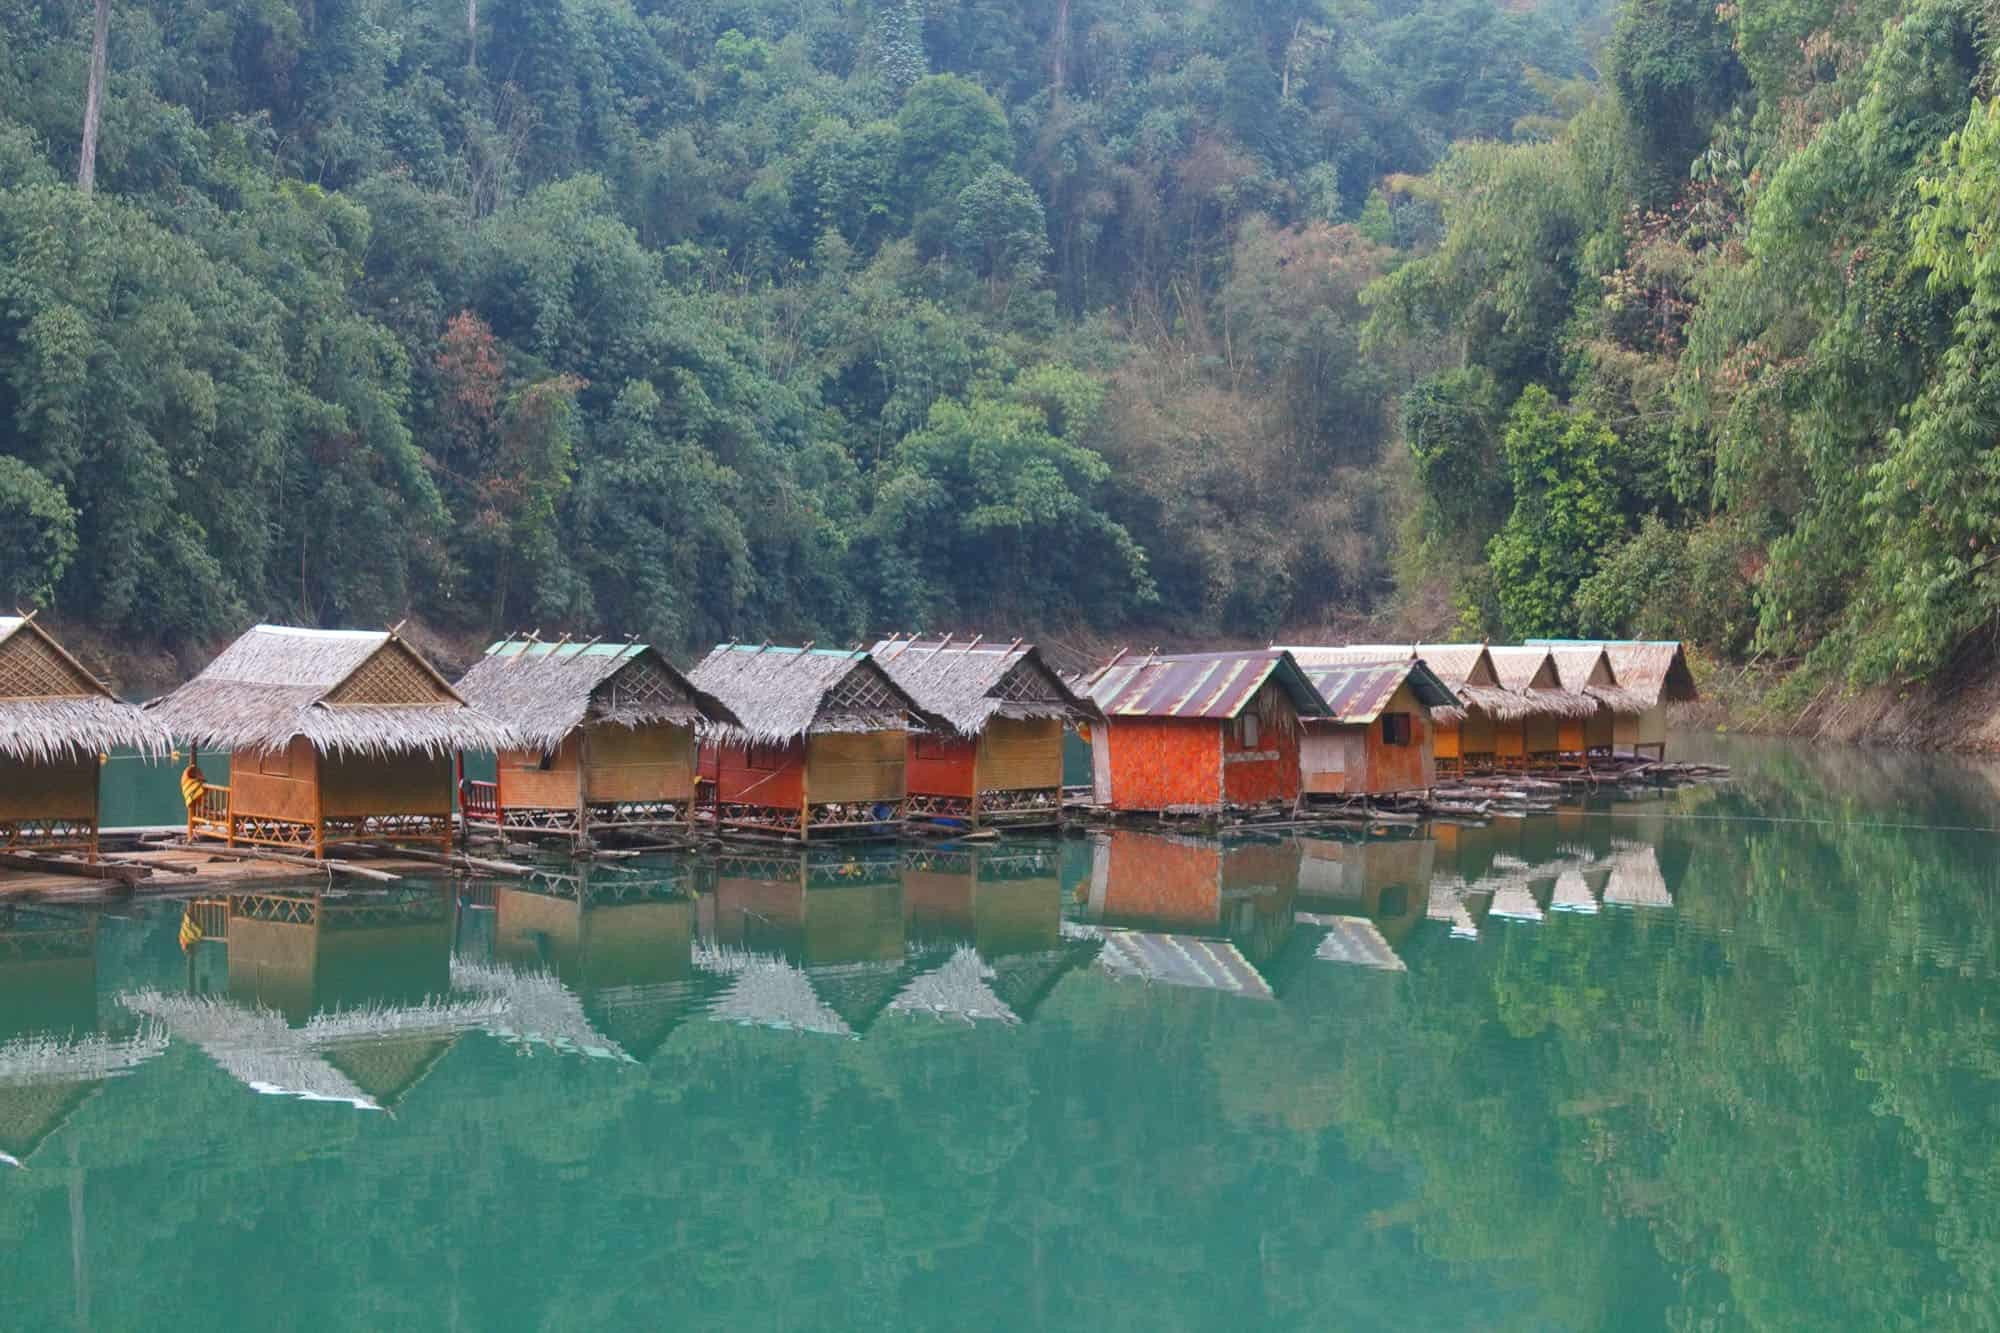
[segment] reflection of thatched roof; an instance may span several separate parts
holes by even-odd
[[[711,948],[700,951],[696,960],[704,968],[730,978],[728,988],[710,1009],[710,1018],[719,1021],[841,1036],[855,1035],[840,1014],[822,1000],[804,971],[780,958],[724,948]]]
[[[1530,645],[1551,647],[1598,646],[1606,649],[1620,686],[1645,699],[1648,707],[1664,703],[1697,702],[1699,695],[1680,641],[1552,640],[1529,640]]]
[[[1012,1025],[1021,1021],[991,987],[998,974],[970,947],[960,945],[943,965],[915,977],[888,1005],[893,1012],[957,1019],[965,1022],[994,1021]]]
[[[728,644],[718,646],[688,674],[693,685],[719,698],[738,719],[734,730],[753,743],[785,744],[813,733],[889,730],[912,725],[944,730],[943,722],[921,706],[865,652]]]
[[[1613,714],[1629,717],[1640,716],[1649,705],[1649,700],[1639,693],[1624,688],[1620,683],[1610,658],[1603,648],[1593,645],[1551,646],[1550,654],[1564,687],[1570,691],[1591,696]]]
[[[636,643],[548,643],[514,638],[493,644],[459,682],[457,689],[472,705],[511,728],[523,743],[553,750],[570,731],[588,721],[634,727],[663,722],[692,726],[703,721],[734,725],[736,716],[715,697],[697,689],[652,646]]]
[[[1610,869],[1604,888],[1604,902],[1621,906],[1671,908],[1673,900],[1658,862],[1655,846],[1649,843],[1630,843],[1618,846],[1609,857]]]
[[[613,1041],[596,1031],[577,997],[550,973],[525,971],[453,958],[451,965],[451,984],[455,988],[498,1001],[500,1011],[483,1026],[490,1035],[516,1046],[542,1046],[559,1053],[637,1063]]]
[[[878,642],[872,653],[883,669],[921,705],[946,719],[961,735],[974,736],[982,732],[992,717],[1075,720],[1095,711],[1043,660],[1034,645],[911,639]]]
[[[93,756],[126,745],[152,758],[167,752],[171,743],[165,729],[138,709],[121,701],[31,618],[0,616],[0,757],[23,761],[49,761]]]
[[[0,1044],[0,1154],[21,1163],[108,1079],[124,1075],[167,1049],[167,1032],[146,1022],[132,1039],[112,1040],[95,1034],[82,1037],[29,1036]]]
[[[510,748],[514,737],[506,727],[471,708],[431,666],[396,633],[383,631],[334,631],[260,625],[248,631],[187,684],[146,706],[174,733],[208,748],[282,750],[299,735],[323,753],[355,753],[381,756],[414,752],[430,754]]]
[[[120,996],[127,1009],[163,1022],[173,1035],[198,1046],[226,1072],[256,1093],[314,1101],[342,1102],[363,1110],[384,1109],[347,1075],[329,1063],[275,1010],[246,1008],[217,998],[143,991]]]

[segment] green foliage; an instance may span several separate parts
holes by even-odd
[[[0,606],[23,606],[49,600],[77,550],[76,517],[61,489],[20,459],[0,455]]]
[[[1514,504],[1505,524],[1488,545],[1488,558],[1507,635],[1514,637],[1563,636],[1575,629],[1574,595],[1623,528],[1612,473],[1619,444],[1616,436],[1586,410],[1564,410],[1544,388],[1530,385],[1510,411],[1503,439]]]
[[[1750,584],[1744,573],[1750,547],[1725,521],[1712,522],[1689,531],[1674,528],[1656,515],[1647,515],[1631,539],[1611,550],[1594,573],[1581,582],[1575,595],[1576,626],[1584,635],[1617,638],[1685,638],[1723,656],[1736,655],[1745,648],[1754,623]]]

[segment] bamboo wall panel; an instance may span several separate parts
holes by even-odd
[[[100,765],[95,754],[48,764],[0,757],[0,820],[65,819],[93,821],[97,818]]]
[[[240,916],[231,919],[228,937],[228,991],[232,997],[249,1004],[269,1007],[297,1019],[311,1014],[317,989],[318,927],[308,924],[266,921]]]
[[[509,807],[572,810],[579,804],[579,737],[572,732],[555,751],[548,769],[541,768],[542,752],[536,749],[501,752],[497,764],[502,802]]]
[[[1430,724],[1432,741],[1432,751],[1435,759],[1455,759],[1460,757],[1463,752],[1461,746],[1463,733],[1459,724]]]
[[[1366,789],[1368,761],[1365,725],[1310,723],[1301,740],[1300,759],[1303,788],[1311,794],[1336,795]]]
[[[1498,727],[1489,716],[1475,712],[1469,714],[1459,728],[1460,755],[1490,755],[1496,753]]]
[[[1220,725],[1214,721],[1117,717],[1093,729],[1093,745],[1107,744],[1110,775],[1110,805],[1123,810],[1217,810],[1222,799]]]
[[[979,741],[978,783],[981,790],[1055,789],[1062,785],[1063,725],[1059,719],[1015,719],[994,717]]]
[[[384,757],[353,755],[323,757],[321,764],[322,799],[327,816],[431,814],[449,815],[453,807],[452,765],[448,757],[411,753]]]
[[[1561,719],[1553,716],[1537,715],[1524,720],[1524,733],[1527,752],[1531,754],[1543,754],[1556,752],[1562,748],[1561,733]]]
[[[1494,724],[1492,752],[1498,759],[1523,758],[1527,754],[1525,729],[1522,721]]]
[[[807,737],[807,796],[812,803],[895,801],[905,795],[907,734],[899,729],[861,733],[829,733]]]
[[[1615,744],[1623,749],[1637,744],[1648,745],[1663,743],[1666,738],[1665,706],[1657,704],[1636,717],[1619,717],[1615,723]]]
[[[1244,805],[1294,799],[1299,795],[1300,769],[1299,749],[1301,728],[1289,699],[1277,685],[1265,683],[1247,711],[1254,711],[1260,721],[1254,746],[1241,744],[1239,728],[1232,722],[1222,727],[1224,791],[1226,802]]]
[[[589,800],[605,802],[684,801],[691,795],[694,776],[695,744],[691,727],[661,722],[634,728],[612,725],[593,726],[587,736],[585,790]]]
[[[304,738],[295,737],[283,754],[269,754],[255,750],[237,750],[230,756],[230,784],[234,809],[237,815],[251,815],[311,823],[319,819],[318,755]]]
[[[911,732],[908,739],[907,780],[909,793],[936,796],[969,798],[976,794],[980,741],[956,736],[927,736]]]
[[[1584,749],[1610,749],[1615,743],[1616,716],[1609,709],[1601,707],[1583,723]]]

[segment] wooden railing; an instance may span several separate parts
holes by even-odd
[[[207,785],[188,809],[188,834],[191,839],[199,832],[208,832],[228,838],[232,832],[233,812],[233,792],[230,786]]]
[[[498,783],[476,780],[467,780],[462,785],[460,794],[462,815],[467,821],[475,820],[499,823]]]

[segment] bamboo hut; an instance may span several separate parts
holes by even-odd
[[[1635,714],[1618,716],[1614,722],[1614,751],[1632,755],[1648,754],[1664,760],[1668,704],[1698,702],[1699,694],[1680,641],[1530,640],[1531,645],[1555,648],[1602,647],[1621,686],[1640,708]]]
[[[695,686],[719,699],[738,719],[702,743],[701,774],[717,827],[772,833],[802,841],[818,836],[899,831],[906,815],[907,741],[911,730],[944,730],[945,724],[909,696],[866,651],[725,644],[717,647],[688,676]]]
[[[191,785],[187,834],[324,855],[328,845],[349,840],[406,840],[451,845],[453,801],[452,755],[459,750],[506,750],[515,744],[511,731],[473,708],[395,631],[335,631],[259,625],[243,635],[193,680],[146,707],[172,732],[198,746],[232,752],[229,786]]]
[[[555,642],[513,638],[493,644],[457,685],[458,692],[473,706],[511,729],[519,746],[497,753],[495,781],[463,783],[465,815],[507,832],[564,834],[583,844],[595,833],[652,829],[692,822],[700,726],[733,725],[737,718],[719,700],[697,689],[656,650],[644,643]]]
[[[1436,767],[1431,709],[1459,706],[1459,699],[1420,658],[1382,664],[1305,666],[1306,674],[1332,711],[1330,717],[1305,720],[1301,749],[1302,785],[1308,796],[1375,796],[1427,790],[1435,785]]]
[[[1273,648],[1113,659],[1091,677],[1088,694],[1104,720],[1092,742],[1096,803],[1116,810],[1179,814],[1216,814],[1228,809],[1297,801],[1300,791],[1300,718],[1329,716],[1330,710],[1297,662],[1286,650]]]
[[[1634,719],[1646,712],[1646,698],[1622,687],[1608,653],[1602,647],[1591,645],[1552,646],[1550,653],[1565,689],[1595,699],[1597,710],[1582,718],[1564,718],[1559,727],[1561,755],[1565,761],[1586,762],[1592,757],[1612,755],[1614,749],[1618,719]]]
[[[988,644],[976,639],[955,645],[949,636],[941,640],[887,640],[874,646],[875,660],[914,700],[950,725],[945,732],[911,734],[908,753],[909,814],[960,819],[973,824],[1044,824],[1060,822],[1065,726],[1087,719],[1092,710],[1028,643]]]
[[[151,758],[166,753],[170,743],[164,728],[141,711],[121,701],[29,616],[0,618],[0,848],[16,851],[73,851],[96,859],[99,827],[99,773],[103,756],[115,746],[132,746]]]
[[[1496,647],[1489,650],[1504,687],[1528,700],[1528,706],[1517,724],[1496,728],[1496,760],[1501,767],[1522,767],[1560,763],[1564,749],[1563,727],[1566,722],[1577,728],[1599,710],[1599,701],[1584,693],[1570,690],[1565,686],[1552,655],[1546,647]]]
[[[1503,686],[1486,644],[1417,644],[1399,645],[1358,645],[1342,647],[1293,647],[1289,649],[1304,666],[1367,665],[1418,659],[1458,698],[1456,703],[1432,706],[1428,711],[1435,773],[1454,777],[1489,770],[1495,766],[1499,732],[1514,729],[1530,708],[1530,702]]]

